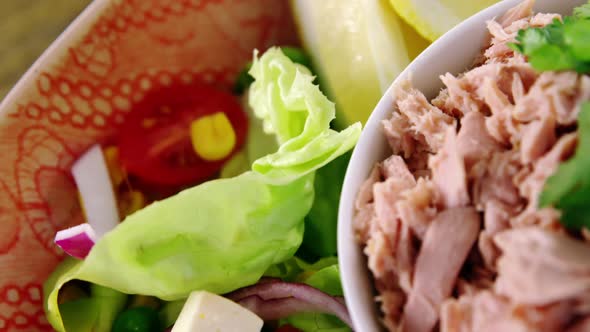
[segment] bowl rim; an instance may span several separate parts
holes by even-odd
[[[347,306],[356,331],[379,331],[383,329],[379,321],[378,309],[374,299],[374,290],[365,255],[355,238],[352,225],[356,195],[361,185],[368,176],[375,163],[390,155],[385,138],[381,131],[381,121],[387,119],[394,110],[393,103],[395,98],[394,87],[406,80],[410,80],[416,88],[424,92],[427,97],[433,97],[443,85],[438,76],[447,72],[458,74],[470,68],[476,56],[481,53],[488,35],[485,22],[501,15],[511,8],[526,0],[503,0],[475,14],[450,30],[430,45],[403,70],[391,84],[373,110],[353,152],[345,176],[341,194],[338,215],[337,243],[341,280]],[[535,0],[534,12],[548,12],[570,14],[573,7],[586,3],[586,0]]]

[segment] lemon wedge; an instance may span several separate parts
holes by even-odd
[[[315,69],[318,73],[321,86],[334,101],[339,112],[338,119],[344,118],[346,125],[358,121],[365,122],[382,95],[394,79],[427,44],[418,34],[407,28],[391,7],[388,0],[290,0],[298,29],[306,50],[310,53]]]
[[[499,2],[499,0],[471,0],[467,1],[463,0],[390,0],[391,4],[397,13],[402,18],[425,38],[428,40],[433,41],[462,21],[481,10],[495,3]]]

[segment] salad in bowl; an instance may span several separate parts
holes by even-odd
[[[360,127],[334,124],[335,106],[319,89],[307,55],[298,46],[287,2],[263,1],[224,2],[220,1],[169,2],[95,1],[46,52],[2,102],[0,122],[3,159],[0,181],[2,220],[0,248],[1,331],[164,331],[220,330],[229,331],[347,329],[350,323],[342,298],[336,254],[336,205],[349,151],[360,134]]]

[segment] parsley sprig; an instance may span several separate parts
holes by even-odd
[[[577,229],[584,227],[590,228],[590,152],[590,110],[590,102],[583,105],[578,117],[578,142],[574,156],[567,161],[562,163],[553,175],[547,179],[539,199],[540,207],[554,206],[562,212],[561,223],[568,228]]]
[[[509,44],[511,48],[527,56],[529,63],[536,69],[540,71],[552,71],[573,70],[579,73],[586,73],[590,72],[590,3],[576,8],[571,16],[566,17],[561,21],[557,19],[544,27],[523,29],[518,32],[516,39],[517,42]]]

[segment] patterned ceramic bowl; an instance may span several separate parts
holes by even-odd
[[[42,306],[42,282],[65,255],[52,243],[56,231],[83,222],[76,190],[69,171],[72,162],[92,144],[109,140],[129,113],[136,112],[135,105],[152,92],[174,84],[189,85],[199,81],[210,82],[229,89],[238,73],[251,58],[254,47],[263,50],[272,45],[295,45],[296,39],[287,0],[95,0],[48,49],[0,104],[0,277],[0,331],[43,331],[51,329],[44,317]]]

